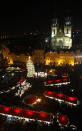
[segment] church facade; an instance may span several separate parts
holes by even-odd
[[[51,48],[52,50],[63,49],[70,49],[72,46],[72,36],[71,38],[72,34],[72,29],[71,22],[71,18],[67,17],[69,18],[66,18],[64,24],[63,29],[61,29],[59,23],[58,24],[58,19],[55,19],[52,24],[51,29]]]

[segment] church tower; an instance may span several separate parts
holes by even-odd
[[[58,27],[58,20],[57,19],[53,19],[51,29],[51,38],[52,38],[57,35]]]
[[[72,28],[71,23],[71,19],[72,18],[68,17],[66,19],[65,17],[64,30],[64,35],[70,38],[71,38],[72,34]]]
[[[72,36],[71,38],[72,34],[72,30],[71,19],[72,18],[68,17],[65,19],[64,25],[62,26],[64,26],[62,30],[62,28],[60,28],[59,22],[58,24],[58,19],[54,19],[53,23],[51,27],[51,49],[56,51],[59,50],[66,49],[70,49],[72,46]]]
[[[58,23],[58,19],[53,19],[51,27],[51,49],[55,49],[56,45],[55,47],[56,41],[55,40],[57,39],[55,39],[58,33],[58,26],[59,28]]]

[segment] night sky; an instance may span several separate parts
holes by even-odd
[[[10,32],[16,31],[14,32],[19,31],[17,32],[23,31],[36,30],[40,30],[45,31],[50,28],[52,18],[58,17],[62,19],[63,17],[67,16],[71,16],[73,20],[73,24],[77,26],[79,27],[77,28],[82,28],[82,16],[81,12],[82,8],[81,5],[82,5],[80,0],[76,1],[76,0],[57,0],[52,1],[52,0],[41,0],[36,1],[36,0],[31,1],[27,0],[27,3],[19,1],[19,3],[14,1],[12,1],[9,3],[4,1],[1,3],[0,4],[0,32],[3,31],[12,31]]]

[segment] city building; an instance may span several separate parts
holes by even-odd
[[[79,49],[78,49],[74,51],[73,52],[69,50],[67,51],[61,51],[55,52],[49,51],[51,52],[45,52],[45,51],[41,49],[40,51],[40,49],[38,50],[33,51],[31,57],[34,64],[34,65],[38,66],[36,65],[41,65],[39,66],[43,65],[58,66],[70,65],[73,66],[77,64],[82,64],[82,51]],[[2,61],[2,59],[6,60],[5,62],[7,62],[8,65],[18,64],[23,66],[26,67],[26,64],[29,57],[29,53],[25,54],[16,55],[16,54],[11,52],[7,47],[3,48],[2,47],[0,54],[0,61]],[[3,62],[5,65],[6,63],[4,63],[4,61]],[[3,64],[0,65],[3,66]]]
[[[72,46],[72,33],[71,18],[69,17],[67,18],[65,18],[64,26],[63,29],[61,29],[59,24],[58,19],[54,19],[51,27],[51,48],[52,50],[65,49],[70,49]]]
[[[76,27],[75,27],[72,34],[73,45],[73,49],[78,49],[79,47],[82,51],[82,29],[80,29]]]

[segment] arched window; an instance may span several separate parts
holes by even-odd
[[[68,27],[67,29],[67,35],[68,33]]]
[[[55,35],[55,31],[54,29],[54,33]]]

